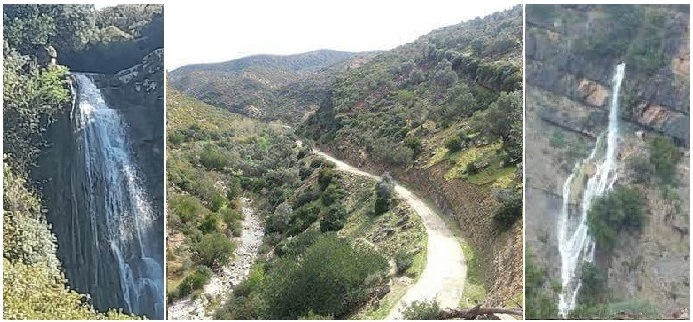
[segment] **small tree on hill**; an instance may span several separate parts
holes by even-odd
[[[391,206],[394,189],[394,183],[392,178],[387,172],[382,175],[382,179],[376,183],[375,188],[375,196],[374,213],[376,216],[384,213],[389,210]]]

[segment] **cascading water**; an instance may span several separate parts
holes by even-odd
[[[563,184],[563,202],[558,222],[558,243],[561,260],[561,269],[562,289],[559,299],[558,311],[560,316],[564,317],[575,308],[576,300],[581,284],[581,277],[579,273],[582,263],[594,261],[595,243],[589,233],[587,223],[587,214],[594,198],[603,195],[607,191],[611,190],[616,179],[617,162],[616,157],[618,133],[619,129],[618,102],[620,88],[625,72],[625,63],[617,66],[612,82],[613,88],[611,98],[607,131],[600,135],[594,148],[588,158],[577,164],[573,172]]]
[[[78,88],[76,123],[80,137],[78,145],[83,154],[85,175],[84,184],[85,199],[89,213],[92,243],[98,252],[109,254],[105,256],[92,256],[93,277],[92,282],[105,292],[111,292],[119,288],[124,311],[157,319],[164,319],[163,282],[163,249],[158,249],[156,239],[162,239],[154,225],[157,221],[150,202],[137,174],[137,168],[129,151],[130,146],[124,120],[118,111],[107,106],[100,91],[88,75],[76,74],[74,78]],[[114,265],[120,284],[107,287],[99,285],[106,282],[99,278],[98,265]],[[108,258],[113,263],[97,263],[104,258]]]

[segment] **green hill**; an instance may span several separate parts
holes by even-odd
[[[269,55],[257,55],[221,63],[189,65],[178,68],[169,73],[169,85],[209,104],[226,108],[232,111],[264,120],[280,120],[288,124],[296,124],[302,121],[308,113],[315,111],[318,103],[322,100],[334,75],[341,70],[349,68],[350,64],[368,59],[373,54],[367,53],[362,54],[325,50],[319,50],[306,53],[285,56]]]

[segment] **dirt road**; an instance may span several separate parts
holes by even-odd
[[[440,217],[420,199],[410,191],[396,183],[395,190],[401,199],[406,201],[421,217],[428,235],[427,254],[427,261],[423,272],[418,281],[408,289],[406,293],[392,309],[386,319],[389,320],[402,318],[401,310],[405,305],[414,301],[437,300],[441,309],[458,308],[462,296],[467,270],[462,250],[459,243]],[[322,152],[314,150],[315,153],[336,164],[338,170],[378,179],[379,177],[355,168]]]

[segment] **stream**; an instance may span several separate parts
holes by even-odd
[[[213,275],[209,283],[205,285],[201,294],[194,299],[189,296],[171,303],[168,307],[168,320],[212,320],[215,308],[210,309],[209,305],[213,302],[223,305],[233,290],[233,287],[241,282],[248,276],[251,267],[257,257],[259,248],[262,243],[264,232],[263,224],[259,217],[251,206],[251,199],[241,198],[241,208],[244,218],[242,225],[243,229],[241,237],[233,238],[237,246],[232,260],[229,264]]]

